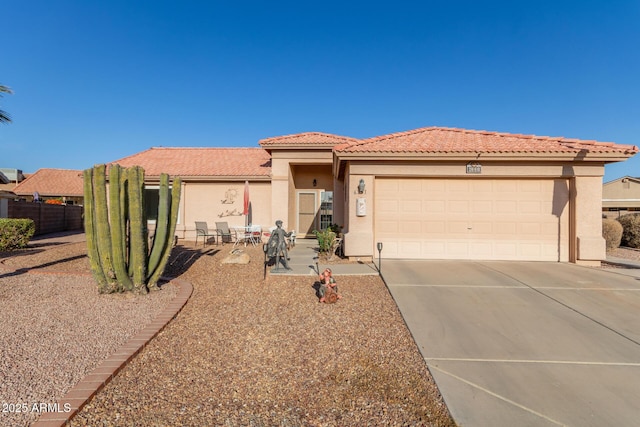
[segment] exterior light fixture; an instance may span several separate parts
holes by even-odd
[[[312,183],[313,187],[316,187],[317,185],[317,180],[315,179],[314,178]]]
[[[358,192],[359,194],[363,194],[365,191],[365,184],[364,179],[360,179],[358,186]]]
[[[378,268],[380,275],[381,273],[381,254],[383,247],[383,243],[381,242],[377,242],[377,249],[379,253],[379,261]]]

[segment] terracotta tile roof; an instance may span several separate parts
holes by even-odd
[[[584,149],[590,152],[603,153],[634,154],[638,151],[638,147],[631,145],[623,145],[612,143],[554,137],[501,133],[495,132],[436,127],[427,127],[414,130],[396,133],[350,142],[334,147],[335,152],[352,153],[500,153],[578,153]]]
[[[264,147],[288,145],[295,146],[308,146],[331,147],[339,144],[354,143],[358,141],[358,140],[354,138],[318,132],[308,132],[296,134],[287,135],[268,138],[260,140],[259,144]]]
[[[14,193],[21,196],[31,196],[36,191],[42,196],[68,196],[83,197],[83,182],[82,171],[78,170],[53,169],[43,168],[30,175],[13,189]]]
[[[136,166],[143,166],[146,176],[158,176],[162,173],[167,173],[172,176],[201,176],[205,177],[218,176],[270,176],[271,170],[271,157],[263,148],[193,148],[171,147],[154,147],[147,150],[113,162],[125,167]]]

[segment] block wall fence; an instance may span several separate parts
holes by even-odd
[[[8,200],[7,213],[7,218],[31,218],[35,223],[35,235],[51,233],[55,232],[83,230],[83,207],[75,205],[57,205],[20,201]]]

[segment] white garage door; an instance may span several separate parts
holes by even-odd
[[[433,179],[377,178],[375,182],[375,242],[383,242],[383,258],[507,260],[568,261],[568,242],[569,192],[567,179]]]

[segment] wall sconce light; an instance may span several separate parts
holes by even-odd
[[[359,194],[363,194],[365,191],[365,184],[364,179],[360,179],[358,186],[358,192]]]
[[[316,187],[317,185],[317,180],[315,179],[314,178],[312,183],[313,187]]]

